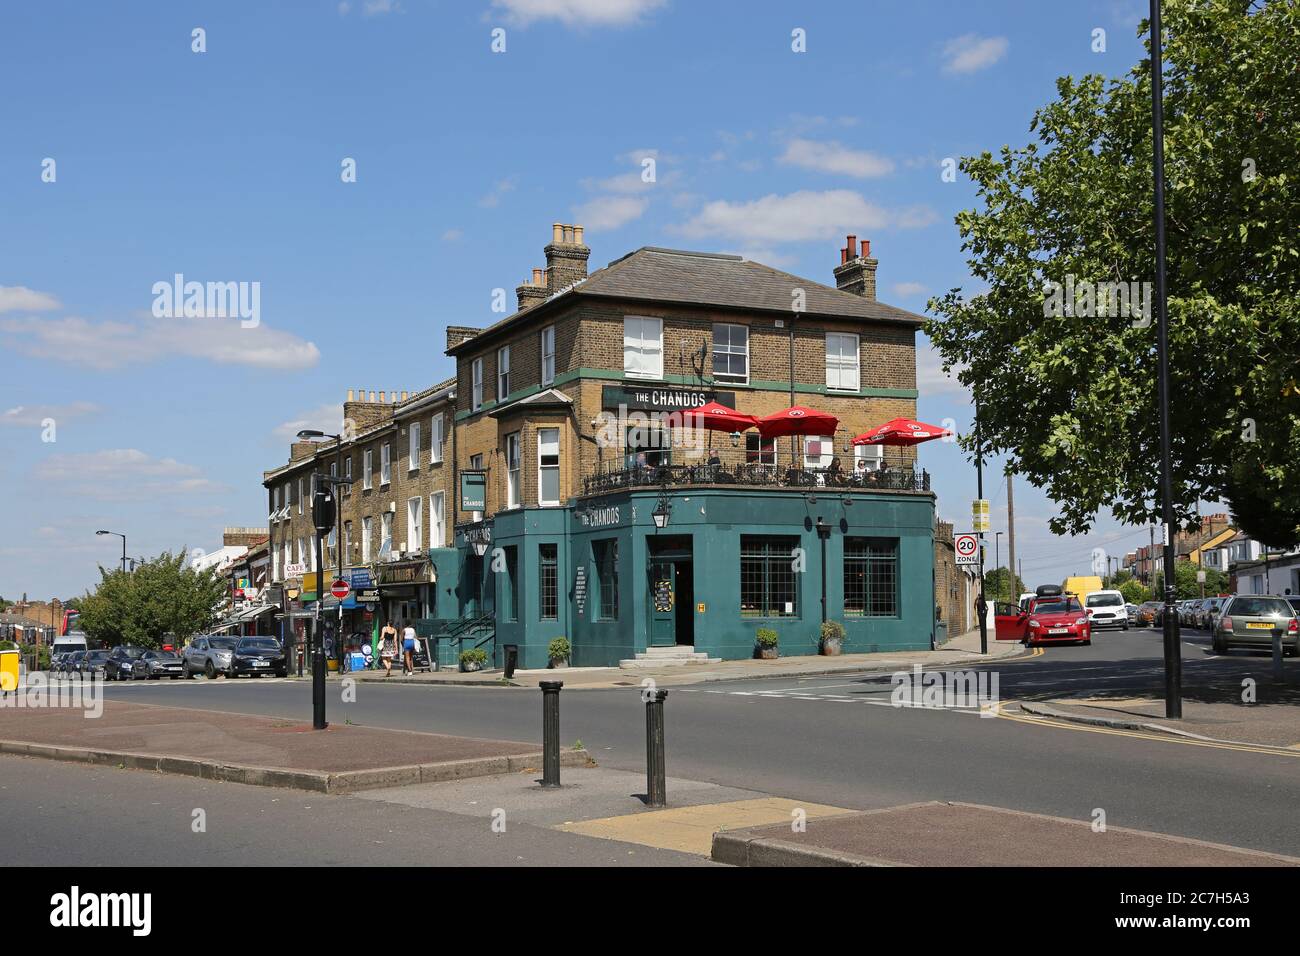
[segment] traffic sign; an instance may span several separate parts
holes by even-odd
[[[974,532],[987,532],[991,530],[989,501],[986,499],[977,499],[972,502],[972,521]]]
[[[341,601],[349,595],[351,591],[351,587],[348,581],[341,579],[335,579],[331,585],[330,592],[332,596]]]
[[[978,566],[980,562],[979,557],[979,543],[977,535],[973,533],[962,533],[954,536],[954,546],[956,557],[956,565],[961,566]]]

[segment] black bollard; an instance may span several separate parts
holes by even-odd
[[[1273,681],[1280,683],[1284,681],[1283,655],[1282,644],[1282,630],[1276,626],[1273,631],[1272,647]]]
[[[543,693],[543,717],[544,729],[543,778],[541,786],[545,788],[558,788],[560,783],[559,728],[559,692],[563,685],[563,681],[541,681],[540,686]]]
[[[647,796],[649,805],[661,807],[666,805],[665,743],[664,701],[668,693],[666,690],[658,690],[646,699],[647,767]]]

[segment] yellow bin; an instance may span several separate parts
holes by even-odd
[[[15,649],[0,650],[0,691],[7,692],[16,690],[19,686],[20,674],[20,652]]]

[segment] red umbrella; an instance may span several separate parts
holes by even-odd
[[[789,435],[833,435],[839,424],[839,419],[832,415],[797,405],[758,419],[758,427],[761,435],[766,438],[770,438]]]
[[[851,444],[855,446],[870,445],[913,446],[931,440],[954,434],[950,430],[905,418],[897,418],[853,438]]]
[[[715,401],[711,401],[699,407],[685,410],[683,414],[683,424],[688,426],[728,432],[740,432],[756,426],[758,420],[753,416],[742,414]]]

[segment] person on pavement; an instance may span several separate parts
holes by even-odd
[[[411,676],[414,672],[414,665],[413,658],[416,646],[416,631],[409,620],[402,633],[403,649],[403,671],[406,676]]]
[[[380,659],[385,671],[385,677],[391,676],[393,660],[397,652],[397,646],[398,632],[391,622],[386,622],[380,634]]]

